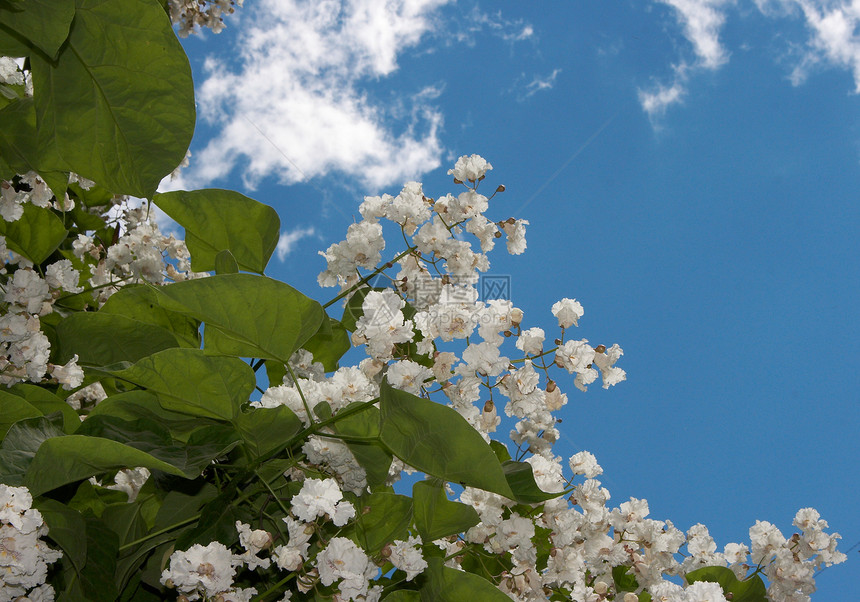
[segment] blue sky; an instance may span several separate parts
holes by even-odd
[[[560,383],[569,396],[557,452],[566,457],[584,448],[597,455],[615,506],[632,496],[649,499],[652,518],[671,519],[681,530],[704,522],[721,547],[729,541],[745,542],[755,519],[773,521],[788,537],[795,510],[813,505],[843,538],[843,552],[860,541],[857,500],[860,495],[860,411],[860,321],[858,317],[860,237],[860,3],[856,0],[690,0],[526,3],[429,0],[246,1],[219,35],[194,36],[185,42],[196,75],[199,116],[190,165],[172,186],[234,188],[277,208],[282,220],[282,245],[268,272],[323,302],[335,294],[315,285],[324,263],[316,252],[342,239],[364,195],[396,194],[405,180],[420,180],[431,197],[455,190],[446,171],[461,154],[479,153],[494,164],[487,183],[508,188],[494,199],[489,215],[529,219],[528,250],[522,257],[491,253],[492,273],[511,275],[513,303],[525,311],[525,325],[554,329],[550,306],[561,297],[575,297],[586,307],[576,337],[623,347],[628,381],[607,391],[593,387],[586,395]],[[820,575],[818,600],[843,599],[858,573],[856,548],[847,562]]]

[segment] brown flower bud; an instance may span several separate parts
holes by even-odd
[[[506,189],[504,185],[499,185],[496,190],[496,192],[504,192]]]
[[[606,348],[605,345],[601,344],[595,348],[596,353],[597,352],[602,354],[606,352]]]
[[[554,380],[548,380],[546,387],[546,392],[550,393],[556,390],[557,386]]]
[[[483,407],[483,411],[487,413],[492,412],[494,409],[494,402],[491,400],[487,400],[489,401],[486,401]]]

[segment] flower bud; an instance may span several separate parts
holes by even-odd
[[[550,393],[556,390],[557,386],[554,380],[548,380],[546,387],[546,392]]]
[[[606,582],[602,581],[598,581],[593,585],[594,592],[600,595],[605,595],[608,591],[608,586]]]
[[[596,353],[601,353],[601,354],[606,352],[606,348],[605,345],[601,344],[595,348]]]
[[[628,592],[624,594],[623,602],[639,602],[639,597],[635,594],[631,592]]]
[[[494,409],[494,404],[492,400],[489,400],[485,402],[483,409],[484,412],[492,412]]]
[[[496,190],[496,192],[504,192],[506,189],[504,185],[499,185]]]

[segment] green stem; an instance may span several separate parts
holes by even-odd
[[[143,537],[128,543],[119,547],[118,551],[121,552],[153,538],[198,520],[199,514],[164,528],[158,531],[149,534]]]
[[[383,267],[378,268],[371,273],[360,280],[357,283],[326,303],[322,307],[325,309],[359,288],[371,280],[375,276],[381,273],[386,269],[387,264],[383,264]],[[415,251],[418,248],[415,246],[411,246],[406,250],[398,255],[388,263],[392,264],[398,261],[405,256]]]

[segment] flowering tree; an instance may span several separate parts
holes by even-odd
[[[0,568],[0,600],[281,600],[577,600],[588,601],[809,600],[815,569],[845,560],[815,509],[800,509],[793,523],[799,531],[787,539],[769,522],[750,528],[751,544],[727,544],[720,553],[703,524],[682,532],[670,522],[648,518],[648,502],[636,498],[610,508],[596,458],[585,450],[564,461],[552,451],[559,434],[554,413],[566,404],[569,384],[583,391],[599,380],[605,388],[625,380],[620,348],[570,336],[585,309],[568,297],[553,304],[558,336],[524,325],[524,313],[507,300],[479,298],[476,286],[500,238],[513,255],[525,251],[525,220],[487,217],[493,196],[482,194],[491,165],[480,156],[461,157],[449,172],[457,191],[432,199],[413,181],[395,196],[366,197],[344,240],[327,248],[319,284],[340,289],[325,306],[263,273],[278,240],[279,220],[272,208],[224,189],[155,193],[159,181],[183,161],[195,122],[189,65],[171,27],[171,17],[184,34],[199,26],[221,27],[220,17],[233,3],[73,0],[48,3],[5,0],[0,6],[0,236],[2,304],[0,331]],[[185,242],[162,234],[149,212],[153,202],[185,228]],[[339,365],[352,344],[367,355],[355,365]],[[405,247],[386,249],[385,229],[396,231]],[[404,472],[424,474],[410,488],[397,484]],[[504,419],[510,430],[508,444],[494,438]]]

